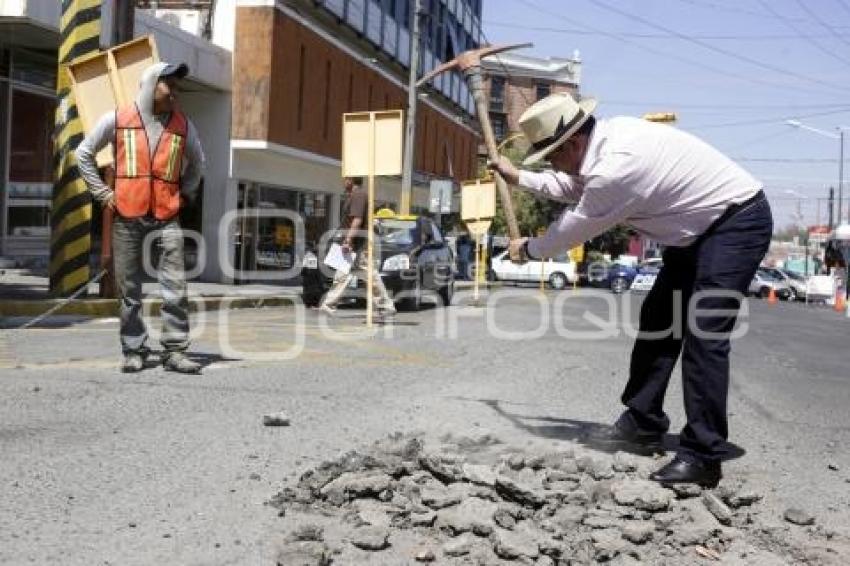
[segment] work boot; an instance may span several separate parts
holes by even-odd
[[[165,355],[163,362],[163,366],[166,370],[186,374],[197,374],[201,373],[201,365],[198,363],[191,360],[182,352],[170,352]]]
[[[127,352],[124,356],[120,369],[122,373],[136,373],[140,371],[144,368],[144,359],[143,355],[137,352]]]

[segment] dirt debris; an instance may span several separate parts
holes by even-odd
[[[667,565],[721,561],[725,563],[765,565],[776,563],[841,564],[841,553],[831,548],[836,534],[817,527],[790,526],[791,518],[766,515],[759,504],[764,498],[753,486],[725,481],[713,491],[690,486],[669,489],[646,479],[646,471],[658,464],[651,459],[619,452],[613,455],[588,451],[577,455],[571,450],[543,453],[506,446],[493,436],[447,438],[435,449],[427,448],[419,438],[397,433],[362,450],[347,453],[304,472],[295,484],[286,485],[269,503],[280,511],[285,535],[280,543],[278,565],[291,565],[432,563],[466,565],[522,564],[539,566],[605,563]],[[796,525],[810,525],[809,516],[790,514]]]

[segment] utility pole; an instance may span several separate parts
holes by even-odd
[[[113,16],[111,42],[112,46],[127,42],[133,39],[134,31],[134,18],[135,2],[132,0],[116,0]]]
[[[422,9],[422,0],[413,0],[414,6],[410,20],[411,36],[408,96],[408,106],[406,120],[406,124],[402,178],[401,214],[406,215],[410,214],[410,210],[412,195],[412,185],[416,118],[417,96],[417,89],[416,85],[418,78],[421,45],[420,38],[420,13]]]
[[[830,232],[833,228],[834,224],[834,200],[835,194],[834,187],[830,187],[829,191],[828,204],[828,225]]]
[[[102,207],[101,258],[101,267],[107,272],[100,282],[99,295],[104,298],[114,298],[116,294],[116,289],[112,251],[112,229],[114,221],[114,211],[108,207]],[[110,46],[114,46],[133,40],[134,30],[134,18],[135,4],[134,0],[118,0],[113,4],[112,23],[110,38]],[[114,188],[115,172],[113,166],[107,166],[104,175],[106,182]]]
[[[841,226],[841,216],[844,211],[843,203],[844,203],[844,128],[838,128],[838,144],[840,148],[838,160],[838,225]],[[850,218],[848,218],[847,222],[850,222]]]

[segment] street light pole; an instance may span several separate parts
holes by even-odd
[[[838,201],[836,221],[839,226],[842,224],[843,208],[843,195],[844,133],[847,128],[840,126],[836,127],[838,134],[836,134],[804,124],[797,120],[786,120],[785,124],[799,129],[803,129],[828,137],[839,140],[839,164]],[[850,223],[850,207],[848,207],[847,222]]]
[[[411,39],[408,96],[408,109],[406,119],[406,125],[402,177],[402,191],[400,207],[400,213],[404,215],[410,214],[410,208],[412,197],[412,184],[415,136],[417,97],[417,87],[420,53],[420,13],[422,9],[422,0],[415,0],[410,24],[411,28]]]
[[[844,128],[838,128],[838,144],[840,149],[838,155],[838,225],[841,226],[841,216],[844,210],[843,206],[844,198]],[[847,214],[847,222],[850,223],[850,213]]]

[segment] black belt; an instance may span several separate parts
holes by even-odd
[[[749,207],[766,199],[766,196],[763,190],[759,190],[754,196],[745,201],[728,206],[721,216],[716,219],[703,234],[703,236],[711,233],[714,229],[739,212]]]
[[[691,244],[686,247],[693,248],[698,246],[721,225],[739,212],[749,207],[762,201],[766,200],[766,196],[763,190],[759,190],[754,196],[740,203],[733,204],[727,207],[725,211]]]

